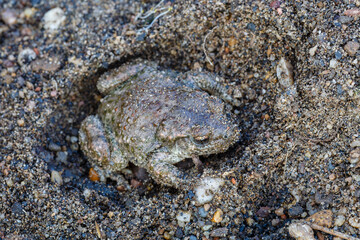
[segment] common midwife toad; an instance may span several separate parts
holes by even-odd
[[[238,105],[238,100],[234,99],[228,92],[228,87],[218,83],[214,74],[191,71],[184,73],[180,73],[170,70],[160,70],[157,65],[151,62],[143,61],[122,66],[104,74],[98,82],[97,87],[101,93],[105,95],[101,102],[97,114],[89,116],[83,121],[79,132],[81,148],[97,172],[101,173],[102,181],[108,177],[121,183],[123,179],[120,171],[128,166],[129,162],[146,169],[158,183],[177,188],[189,187],[196,181],[175,166],[175,164],[187,158],[192,158],[197,165],[201,163],[197,156],[214,154],[226,151],[233,144],[238,140],[240,135],[235,115],[231,111],[231,105]]]

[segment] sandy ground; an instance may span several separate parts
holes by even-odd
[[[243,239],[290,239],[288,225],[321,211],[329,222],[323,225],[337,232],[360,238],[360,166],[359,97],[360,63],[359,36],[360,0],[334,1],[161,1],[84,1],[0,0],[0,239]],[[102,183],[91,181],[88,176],[90,166],[79,149],[77,140],[79,125],[86,116],[94,112],[101,97],[94,84],[102,73],[138,57],[154,61],[163,67],[183,71],[201,68],[205,71],[214,72],[241,89],[241,105],[237,110],[243,139],[226,153],[202,158],[206,174],[224,179],[225,183],[209,204],[198,204],[192,191],[183,191],[161,186],[149,179],[142,180],[131,174],[127,177],[134,188],[130,191],[124,191],[113,182]],[[316,231],[316,239],[336,239],[322,231]],[[46,13],[55,7],[59,9],[46,18]],[[187,220],[178,221],[181,214],[191,217]],[[191,167],[188,174],[197,174]],[[286,74],[292,74],[294,78],[286,78]]]

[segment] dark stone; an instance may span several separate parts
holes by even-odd
[[[16,202],[12,205],[11,209],[13,214],[18,215],[22,215],[24,214],[23,209],[21,203],[17,202]]]
[[[183,232],[181,228],[179,226],[176,230],[175,235],[177,238],[182,238],[183,236]]]
[[[256,213],[257,216],[262,218],[266,218],[269,214],[270,212],[270,208],[268,207],[260,207],[260,208]]]
[[[293,206],[295,207],[291,207],[288,211],[288,214],[290,218],[299,217],[304,211],[304,210],[301,206],[297,205]]]
[[[189,240],[197,240],[197,237],[193,235],[190,235]]]

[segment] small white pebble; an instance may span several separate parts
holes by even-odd
[[[293,85],[294,84],[293,71],[293,66],[289,63],[291,62],[287,61],[284,57],[282,57],[279,62],[276,69],[277,75],[279,82],[283,87],[287,88]]]
[[[342,226],[344,224],[345,220],[345,216],[344,215],[340,215],[336,217],[334,224],[336,226]]]
[[[91,191],[90,190],[86,188],[83,192],[83,194],[85,198],[85,199],[89,199],[89,198],[91,195]]]
[[[332,68],[336,68],[338,64],[338,61],[335,59],[331,59],[330,62],[329,67]]]
[[[7,178],[9,179],[6,179],[6,183],[8,187],[11,187],[15,184],[14,183],[11,178]]]
[[[348,221],[351,226],[355,228],[360,228],[360,223],[359,219],[355,217],[351,217]]]
[[[353,141],[350,145],[350,147],[355,148],[356,147],[360,147],[360,140],[357,140]]]
[[[309,49],[309,52],[310,56],[314,56],[316,51],[318,47],[318,45],[315,46]]]
[[[292,223],[288,228],[288,229],[290,236],[291,236],[298,240],[315,240],[314,235],[314,233],[312,229],[309,225],[300,223]]]
[[[50,32],[52,32],[58,29],[60,26],[65,20],[66,19],[64,11],[61,8],[57,7],[58,8],[54,8],[45,13],[45,14],[43,18],[44,24],[44,28]]]
[[[200,184],[195,188],[195,197],[199,204],[202,204],[210,202],[213,199],[214,195],[224,183],[224,180],[220,178],[212,178],[208,177],[201,180]]]
[[[179,212],[176,217],[177,220],[180,227],[186,226],[184,225],[189,222],[190,222],[191,218],[191,212],[189,211],[179,211]]]
[[[54,183],[58,183],[56,184],[61,185],[63,184],[63,180],[60,172],[53,170],[51,173],[51,181]]]

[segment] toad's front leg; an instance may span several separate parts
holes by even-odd
[[[92,165],[96,171],[99,175],[101,181],[105,182],[106,178],[110,178],[118,183],[118,185],[122,185],[129,189],[129,185],[120,173],[128,164],[128,160],[123,157],[119,146],[112,131],[108,131],[103,125],[101,121],[97,115],[90,115],[82,122],[81,127],[79,133],[79,141],[82,149],[85,154],[89,159]]]
[[[162,184],[180,189],[191,189],[196,181],[192,177],[181,171],[175,166],[166,160],[171,156],[166,153],[155,153],[149,161],[148,166],[148,171],[157,182]]]

